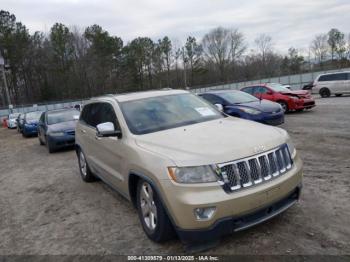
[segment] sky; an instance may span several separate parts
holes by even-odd
[[[105,0],[0,0],[0,8],[15,14],[18,20],[25,24],[31,33],[38,31],[48,32],[55,22],[60,22],[68,26],[76,26],[82,29],[93,24],[99,24],[112,35],[118,36],[127,42],[138,36],[148,36],[155,40],[166,35],[180,43],[185,41],[189,34],[200,40],[205,33],[216,27],[221,26],[229,28],[237,28],[243,32],[250,49],[254,49],[254,39],[260,34],[265,33],[272,37],[274,46],[279,52],[284,53],[292,46],[303,51],[308,50],[311,41],[316,34],[325,33],[332,28],[337,28],[346,33],[350,33],[350,0],[344,0],[217,0]]]

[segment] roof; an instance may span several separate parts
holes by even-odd
[[[234,92],[240,92],[240,90],[228,89],[230,90],[211,90],[201,93],[199,93],[199,95],[206,94],[217,94],[221,93]]]
[[[126,93],[122,94],[108,95],[97,97],[92,99],[97,99],[109,98],[113,98],[119,102],[123,102],[128,101],[142,99],[152,97],[162,96],[180,94],[185,94],[190,92],[183,90],[170,90],[166,89],[168,90],[155,90],[139,92]]]

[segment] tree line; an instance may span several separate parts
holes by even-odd
[[[0,51],[6,62],[6,73],[12,104],[22,104],[92,97],[103,94],[163,88],[188,88],[226,82],[249,80],[305,72],[319,68],[349,66],[350,54],[350,34],[346,35],[337,29],[331,29],[327,34],[316,35],[304,57],[299,50],[293,47],[289,48],[287,55],[281,55],[275,49],[271,36],[264,34],[257,36],[252,47],[249,47],[247,40],[241,30],[218,27],[211,30],[200,39],[190,35],[183,44],[178,40],[171,40],[167,35],[156,41],[148,37],[138,37],[126,43],[119,37],[111,35],[99,25],[92,25],[85,28],[69,27],[61,23],[55,23],[47,33],[37,32],[30,34],[26,26],[17,20],[14,14],[1,9],[0,14]],[[8,104],[2,87],[1,94],[0,107]]]

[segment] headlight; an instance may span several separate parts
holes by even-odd
[[[218,181],[219,178],[212,167],[210,166],[199,166],[195,167],[170,167],[168,168],[169,174],[173,180],[179,183],[203,183],[214,182]]]
[[[261,111],[251,108],[241,107],[239,107],[240,110],[246,113],[250,114],[257,115],[261,113]]]
[[[60,136],[64,136],[66,134],[63,132],[54,132],[47,134],[50,136],[56,137]]]
[[[288,149],[291,155],[292,159],[294,159],[296,154],[296,150],[292,141],[289,139],[287,142]]]

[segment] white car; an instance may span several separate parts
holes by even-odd
[[[318,76],[314,82],[313,86],[312,93],[318,93],[323,98],[331,96],[333,94],[336,96],[340,96],[343,94],[350,94],[350,72],[339,72],[335,73],[332,73],[322,74]]]
[[[16,121],[18,117],[21,114],[17,113],[12,113],[14,114],[11,114],[8,116],[7,123],[8,128],[13,129],[11,128],[16,128],[17,126],[17,121]]]

